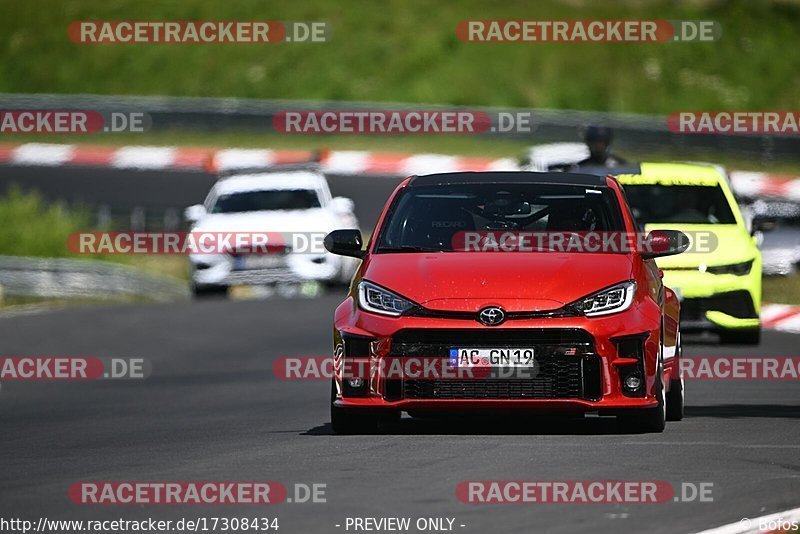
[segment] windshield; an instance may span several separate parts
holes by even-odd
[[[736,224],[736,219],[720,185],[708,186],[668,185],[624,185],[625,193],[636,221],[641,225],[653,223],[714,224]]]
[[[624,225],[615,196],[609,189],[567,185],[519,184],[496,184],[461,184],[442,186],[411,187],[402,192],[395,201],[379,238],[377,252],[453,251],[457,233],[470,232],[587,232],[624,231]]]
[[[236,213],[258,211],[287,210],[301,210],[321,207],[316,191],[308,189],[298,189],[296,190],[270,190],[239,192],[221,195],[217,198],[210,211],[212,213]]]

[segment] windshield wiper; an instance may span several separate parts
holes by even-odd
[[[381,253],[381,252],[392,253],[403,253],[426,252],[443,252],[443,250],[431,247],[425,247],[413,245],[401,245],[397,246],[382,246],[377,248],[376,252]]]

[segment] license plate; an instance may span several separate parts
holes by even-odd
[[[450,348],[450,364],[452,367],[467,368],[493,368],[497,367],[526,368],[535,366],[534,352],[534,348]]]
[[[249,270],[273,268],[282,264],[283,258],[276,255],[246,255],[235,258],[234,267],[235,270]]]

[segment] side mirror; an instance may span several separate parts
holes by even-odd
[[[353,200],[349,198],[343,197],[335,197],[330,200],[329,206],[331,210],[338,214],[346,214],[354,212],[355,205]]]
[[[679,254],[683,252],[688,248],[690,243],[687,235],[680,231],[674,230],[652,230],[646,237],[642,245],[641,254],[644,259],[649,259]]]
[[[184,214],[185,219],[193,223],[196,222],[202,218],[207,214],[206,210],[204,206],[200,204],[196,204],[188,207],[185,209]]]
[[[324,239],[324,245],[325,249],[334,254],[358,258],[360,259],[364,257],[364,251],[362,250],[363,242],[360,230],[346,229],[336,230],[329,233]]]

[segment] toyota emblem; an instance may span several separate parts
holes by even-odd
[[[481,309],[478,314],[478,321],[487,326],[497,326],[503,323],[506,318],[506,312],[501,308],[496,306],[492,306]]]

